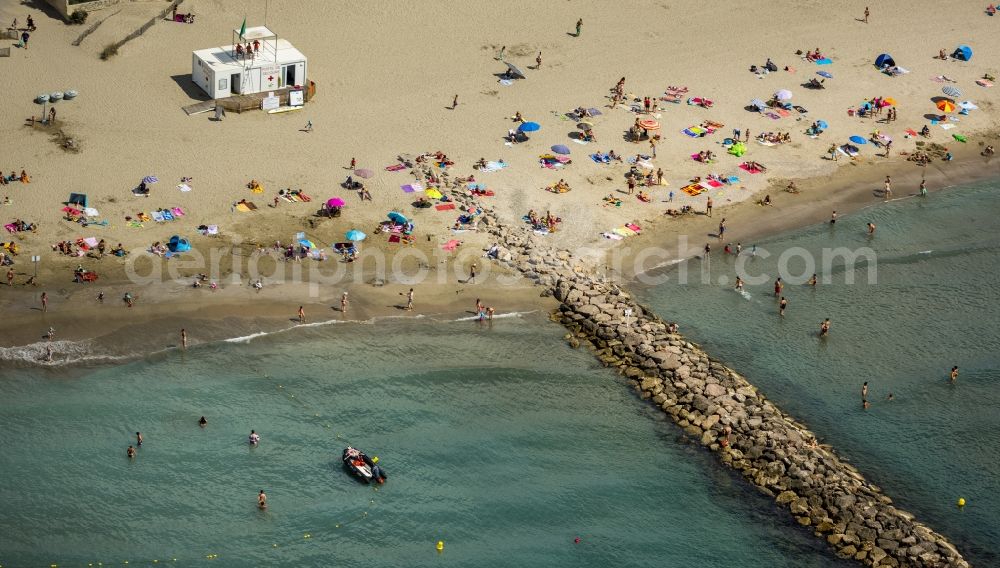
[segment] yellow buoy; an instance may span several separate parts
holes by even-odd
[[[964,498],[960,497],[957,502],[957,504],[959,507],[963,507],[966,505],[966,501]]]
[[[438,541],[436,545],[436,548],[439,552],[443,551],[444,547],[444,542],[442,541]]]
[[[372,458],[373,463],[378,463],[379,459],[376,455],[375,457]]]

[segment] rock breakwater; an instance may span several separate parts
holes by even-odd
[[[916,520],[912,514],[894,507],[893,501],[830,448],[820,446],[808,428],[776,407],[745,378],[673,331],[668,324],[635,301],[625,290],[594,275],[590,267],[565,250],[555,250],[539,243],[539,238],[526,229],[503,226],[492,211],[485,210],[478,226],[496,238],[495,261],[513,268],[543,288],[543,294],[552,294],[561,304],[552,317],[570,330],[567,339],[572,346],[587,345],[604,365],[615,368],[628,379],[640,397],[661,408],[685,432],[758,489],[769,496],[799,524],[825,540],[837,555],[877,567],[968,568],[968,564],[949,540]],[[478,206],[473,197],[455,191],[455,200],[465,207]]]

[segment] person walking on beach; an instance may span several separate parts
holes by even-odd
[[[141,447],[143,443],[143,437],[140,432],[136,432],[136,446],[141,448]]]
[[[832,144],[828,150],[828,154],[830,155],[830,159],[833,161],[838,161],[838,156],[837,151],[838,149],[836,143]]]
[[[706,206],[706,210],[705,214],[710,217],[712,216],[713,201],[711,197],[707,198]]]
[[[182,348],[186,349],[187,347],[187,336],[186,331],[183,327],[180,331],[181,343]]]
[[[298,309],[298,313],[297,314],[299,323],[304,323],[305,319],[304,306],[300,306]]]
[[[651,137],[649,141],[652,157],[655,158],[657,157],[656,149],[656,145],[655,138]]]
[[[468,284],[474,283],[476,276],[477,265],[474,261],[470,268],[470,275],[466,283],[470,283]]]
[[[575,28],[576,26],[576,31],[575,35],[576,37],[580,37],[582,29],[583,21],[581,17],[577,22]]]
[[[779,306],[779,315],[783,317],[785,315],[785,311],[787,307],[788,303],[787,299],[783,296],[781,296]]]
[[[8,286],[13,286],[13,283],[15,276],[13,269],[9,269],[7,273],[7,282]]]
[[[455,94],[453,99],[452,108],[453,110],[457,108],[458,102],[458,94]]]
[[[869,20],[870,10],[869,12],[869,7],[866,6],[864,12],[863,22],[867,24]]]
[[[744,283],[742,279],[738,276],[736,276],[735,287],[736,290],[742,292],[744,289]]]
[[[885,147],[885,156],[887,159],[890,155],[892,143],[892,141],[890,140],[886,142]],[[891,114],[891,109],[890,111],[890,116]]]
[[[43,313],[47,312],[47,307],[48,299],[47,292],[43,292],[41,295],[41,310]]]
[[[347,312],[348,304],[348,292],[344,291],[341,297],[341,310],[342,314]]]
[[[706,243],[706,244],[704,248],[704,258],[709,258],[710,256],[711,251],[711,247],[709,243]]]
[[[718,232],[718,238],[720,241],[722,240],[724,235],[725,229],[726,218],[723,218],[719,225]]]
[[[410,288],[407,294],[407,303],[404,309],[408,311],[413,311],[413,305],[414,289]]]
[[[831,324],[830,319],[826,318],[821,324],[820,329],[820,336],[823,337],[827,336],[830,330]]]
[[[505,45],[501,47],[501,48],[496,59],[499,61],[503,61],[504,59],[506,47]]]
[[[779,276],[774,283],[774,297],[780,297],[781,293],[783,289],[783,284],[782,280]]]
[[[950,372],[950,381],[951,383],[955,383],[959,375],[959,367],[957,366],[953,366]]]
[[[267,508],[267,497],[263,489],[260,489],[258,496],[258,508],[262,510]]]
[[[884,191],[883,193],[884,197],[884,201],[888,201],[891,197],[892,192],[891,187],[891,180],[890,176],[886,176],[884,183]]]
[[[541,68],[542,64],[542,55],[540,51],[536,57],[536,65],[535,69],[538,70]]]
[[[306,126],[305,124],[304,131],[307,132],[312,132],[313,128],[313,124],[311,120],[308,120]]]

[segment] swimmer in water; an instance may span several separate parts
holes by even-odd
[[[260,438],[259,434],[256,433],[255,430],[252,430],[250,435],[249,436],[249,443],[254,446],[258,445]]]
[[[830,329],[831,323],[829,317],[821,323],[820,332],[821,337],[828,335]]]
[[[951,383],[955,383],[959,375],[959,370],[958,366],[953,366],[950,372],[950,381]]]
[[[876,226],[874,223],[870,222],[867,225],[868,235],[874,235],[874,234],[876,230]]]
[[[199,419],[198,423],[200,427],[204,427],[207,426],[207,419],[203,416]]]
[[[817,275],[814,273],[807,283],[810,286],[814,287],[816,286],[818,282]]]
[[[263,489],[260,489],[258,497],[258,507],[263,510],[267,508],[267,497]]]
[[[736,284],[735,289],[738,291],[742,292],[744,288],[744,283],[742,279],[738,276],[736,278]]]
[[[130,459],[134,459],[136,455],[136,451],[134,447],[130,445],[127,450],[127,455]]]
[[[863,384],[861,392],[862,392],[862,396],[863,400],[867,399],[868,391],[868,383],[866,380]]]
[[[787,299],[783,296],[780,298],[779,309],[779,314],[780,316],[784,316],[788,303]]]
[[[140,432],[136,432],[136,443],[137,447],[141,447],[143,442],[143,438]]]
[[[926,180],[922,178],[919,188],[919,192],[921,196],[926,196],[927,194],[926,184]]]

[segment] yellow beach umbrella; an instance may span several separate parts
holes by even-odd
[[[946,113],[954,111],[956,107],[955,102],[947,99],[942,100],[938,101],[937,105],[936,105],[938,109]]]
[[[430,198],[435,199],[440,199],[442,196],[441,192],[434,188],[430,188],[425,190],[425,194]]]
[[[891,106],[896,105],[896,102],[894,98],[890,97],[887,97],[883,99],[883,104]]]

